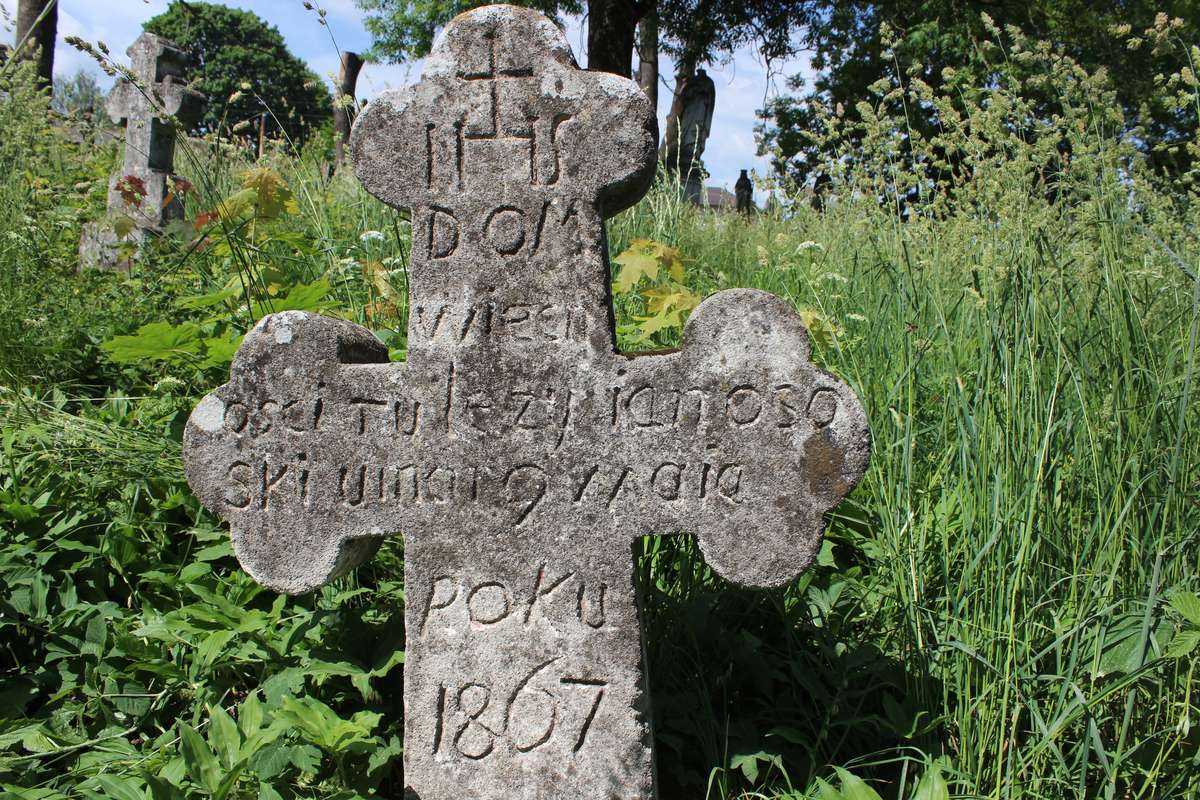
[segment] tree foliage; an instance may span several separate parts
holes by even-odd
[[[820,130],[824,113],[834,111],[852,121],[861,121],[858,103],[873,96],[871,86],[897,75],[904,81],[922,80],[935,93],[974,99],[996,85],[1002,76],[1029,78],[1037,65],[1009,58],[997,30],[1042,42],[1089,71],[1103,70],[1116,94],[1128,132],[1141,143],[1160,172],[1176,175],[1189,169],[1185,143],[1195,139],[1194,108],[1181,107],[1163,87],[1167,75],[1178,73],[1189,57],[1187,44],[1200,41],[1200,3],[1195,0],[976,0],[927,0],[918,4],[901,0],[835,2],[831,0],[807,0],[803,4],[802,48],[813,53],[811,79],[799,74],[788,81],[795,95],[776,99],[766,107],[763,149],[773,154],[775,169],[803,182],[821,178],[818,166],[830,155],[810,147],[809,133]],[[937,129],[940,120],[935,106],[886,107],[886,113],[899,112],[913,129],[925,135]],[[1052,115],[1059,102],[1051,86],[1038,98],[1040,111]],[[1145,36],[1145,31],[1158,29],[1160,35]]]
[[[803,3],[796,0],[617,0],[515,0],[515,4],[530,7],[552,16],[587,13],[589,27],[588,66],[629,76],[633,45],[633,31],[641,19],[651,13],[657,14],[660,45],[690,75],[698,66],[754,41],[768,58],[776,58],[789,54],[794,46],[792,34],[802,19]],[[403,0],[355,0],[368,13],[365,25],[374,38],[374,55],[395,61],[424,57],[430,50],[437,31],[458,13],[487,4],[486,0],[428,0],[416,3]],[[610,49],[616,43],[617,53]]]
[[[190,74],[197,89],[208,96],[208,105],[200,127],[209,131],[223,124],[233,126],[268,113],[268,131],[280,131],[291,138],[302,139],[314,128],[330,118],[332,111],[330,94],[319,78],[288,50],[277,28],[269,25],[253,13],[210,3],[173,1],[167,11],[145,22],[145,30],[173,40],[192,51],[193,64]]]

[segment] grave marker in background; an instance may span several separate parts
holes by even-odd
[[[789,304],[759,290],[726,290],[701,303],[686,326],[679,352],[631,357],[615,351],[603,220],[640,199],[655,174],[656,123],[648,102],[632,80],[577,69],[561,32],[540,13],[495,5],[459,15],[444,31],[417,85],[382,95],[358,119],[351,142],[352,159],[365,188],[391,205],[413,211],[413,254],[407,363],[388,363],[387,348],[361,326],[295,311],[266,317],[248,334],[232,365],[230,382],[201,400],[186,426],[184,454],[189,483],[205,505],[230,523],[235,553],[255,579],[284,592],[310,591],[373,555],[383,535],[404,533],[406,586],[405,779],[410,797],[425,800],[567,798],[647,800],[655,795],[652,744],[632,546],[642,534],[696,533],[712,567],[737,583],[782,585],[807,567],[819,550],[825,513],[860,480],[869,458],[869,432],[861,404],[847,385],[810,365],[807,333]]]
[[[165,38],[143,32],[126,51],[131,61],[131,71],[140,85],[124,80],[119,82],[106,99],[106,110],[114,122],[125,126],[124,165],[110,179],[107,206],[110,218],[86,224],[81,234],[80,267],[129,269],[130,263],[121,253],[121,241],[114,228],[114,219],[129,217],[133,222],[133,229],[125,240],[139,246],[147,233],[157,233],[165,222],[183,217],[182,205],[173,192],[176,127],[171,117],[186,125],[198,120],[203,110],[204,96],[184,86],[184,74],[189,58],[187,52]]]

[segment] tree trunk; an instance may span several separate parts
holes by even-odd
[[[358,53],[346,51],[341,54],[341,64],[338,89],[334,102],[333,118],[336,134],[335,149],[336,153],[335,162],[336,166],[340,166],[344,160],[345,145],[349,138],[356,106],[355,95],[357,78],[364,62]]]
[[[58,7],[57,0],[19,0],[17,15],[16,42],[25,58],[33,57],[36,50],[37,75],[46,86],[52,86],[54,53],[57,29]],[[21,42],[27,39],[22,47]]]
[[[656,10],[651,9],[644,15],[639,23],[638,34],[638,48],[639,58],[638,79],[639,85],[650,101],[652,107],[657,114],[658,82],[658,22]]]
[[[629,78],[632,72],[631,65],[635,36],[639,15],[639,7],[635,0],[588,0],[588,70],[614,73]]]

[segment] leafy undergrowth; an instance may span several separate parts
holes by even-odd
[[[1195,184],[1164,185],[1106,125],[1109,105],[1090,83],[1059,63],[1073,118],[1042,119],[1020,103],[1020,87],[997,86],[950,131],[963,166],[938,186],[911,179],[901,164],[944,157],[946,141],[922,142],[882,113],[852,135],[855,150],[820,197],[795,187],[783,207],[749,220],[690,209],[667,184],[609,224],[619,344],[628,350],[674,347],[695,301],[725,287],[759,287],[788,298],[804,316],[819,364],[847,379],[865,400],[875,443],[866,480],[833,514],[818,564],[785,589],[741,590],[713,575],[692,540],[643,539],[638,554],[663,798],[1166,798],[1200,794],[1200,748],[1193,677],[1200,651],[1197,544],[1200,533],[1200,476],[1196,376],[1200,315]],[[326,177],[320,152],[273,152],[255,164],[226,143],[189,143],[184,219],[143,249],[132,274],[76,272],[79,224],[100,210],[115,150],[77,147],[39,122],[39,97],[0,71],[0,264],[0,797],[32,800],[401,797],[403,555],[393,539],[370,564],[307,598],[284,598],[259,587],[238,567],[221,526],[188,494],[179,462],[181,424],[199,395],[223,381],[237,341],[262,314],[290,307],[321,311],[367,324],[400,359],[405,353],[409,229],[405,218],[368,198],[345,171]],[[1046,165],[1062,135],[1071,138],[1072,163]]]

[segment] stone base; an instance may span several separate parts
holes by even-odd
[[[98,269],[104,271],[119,271],[128,272],[132,269],[133,254],[140,249],[145,234],[143,230],[135,228],[125,240],[119,240],[110,220],[94,222],[86,223],[81,230],[79,253],[79,269]],[[133,253],[122,253],[122,249],[133,248]]]

